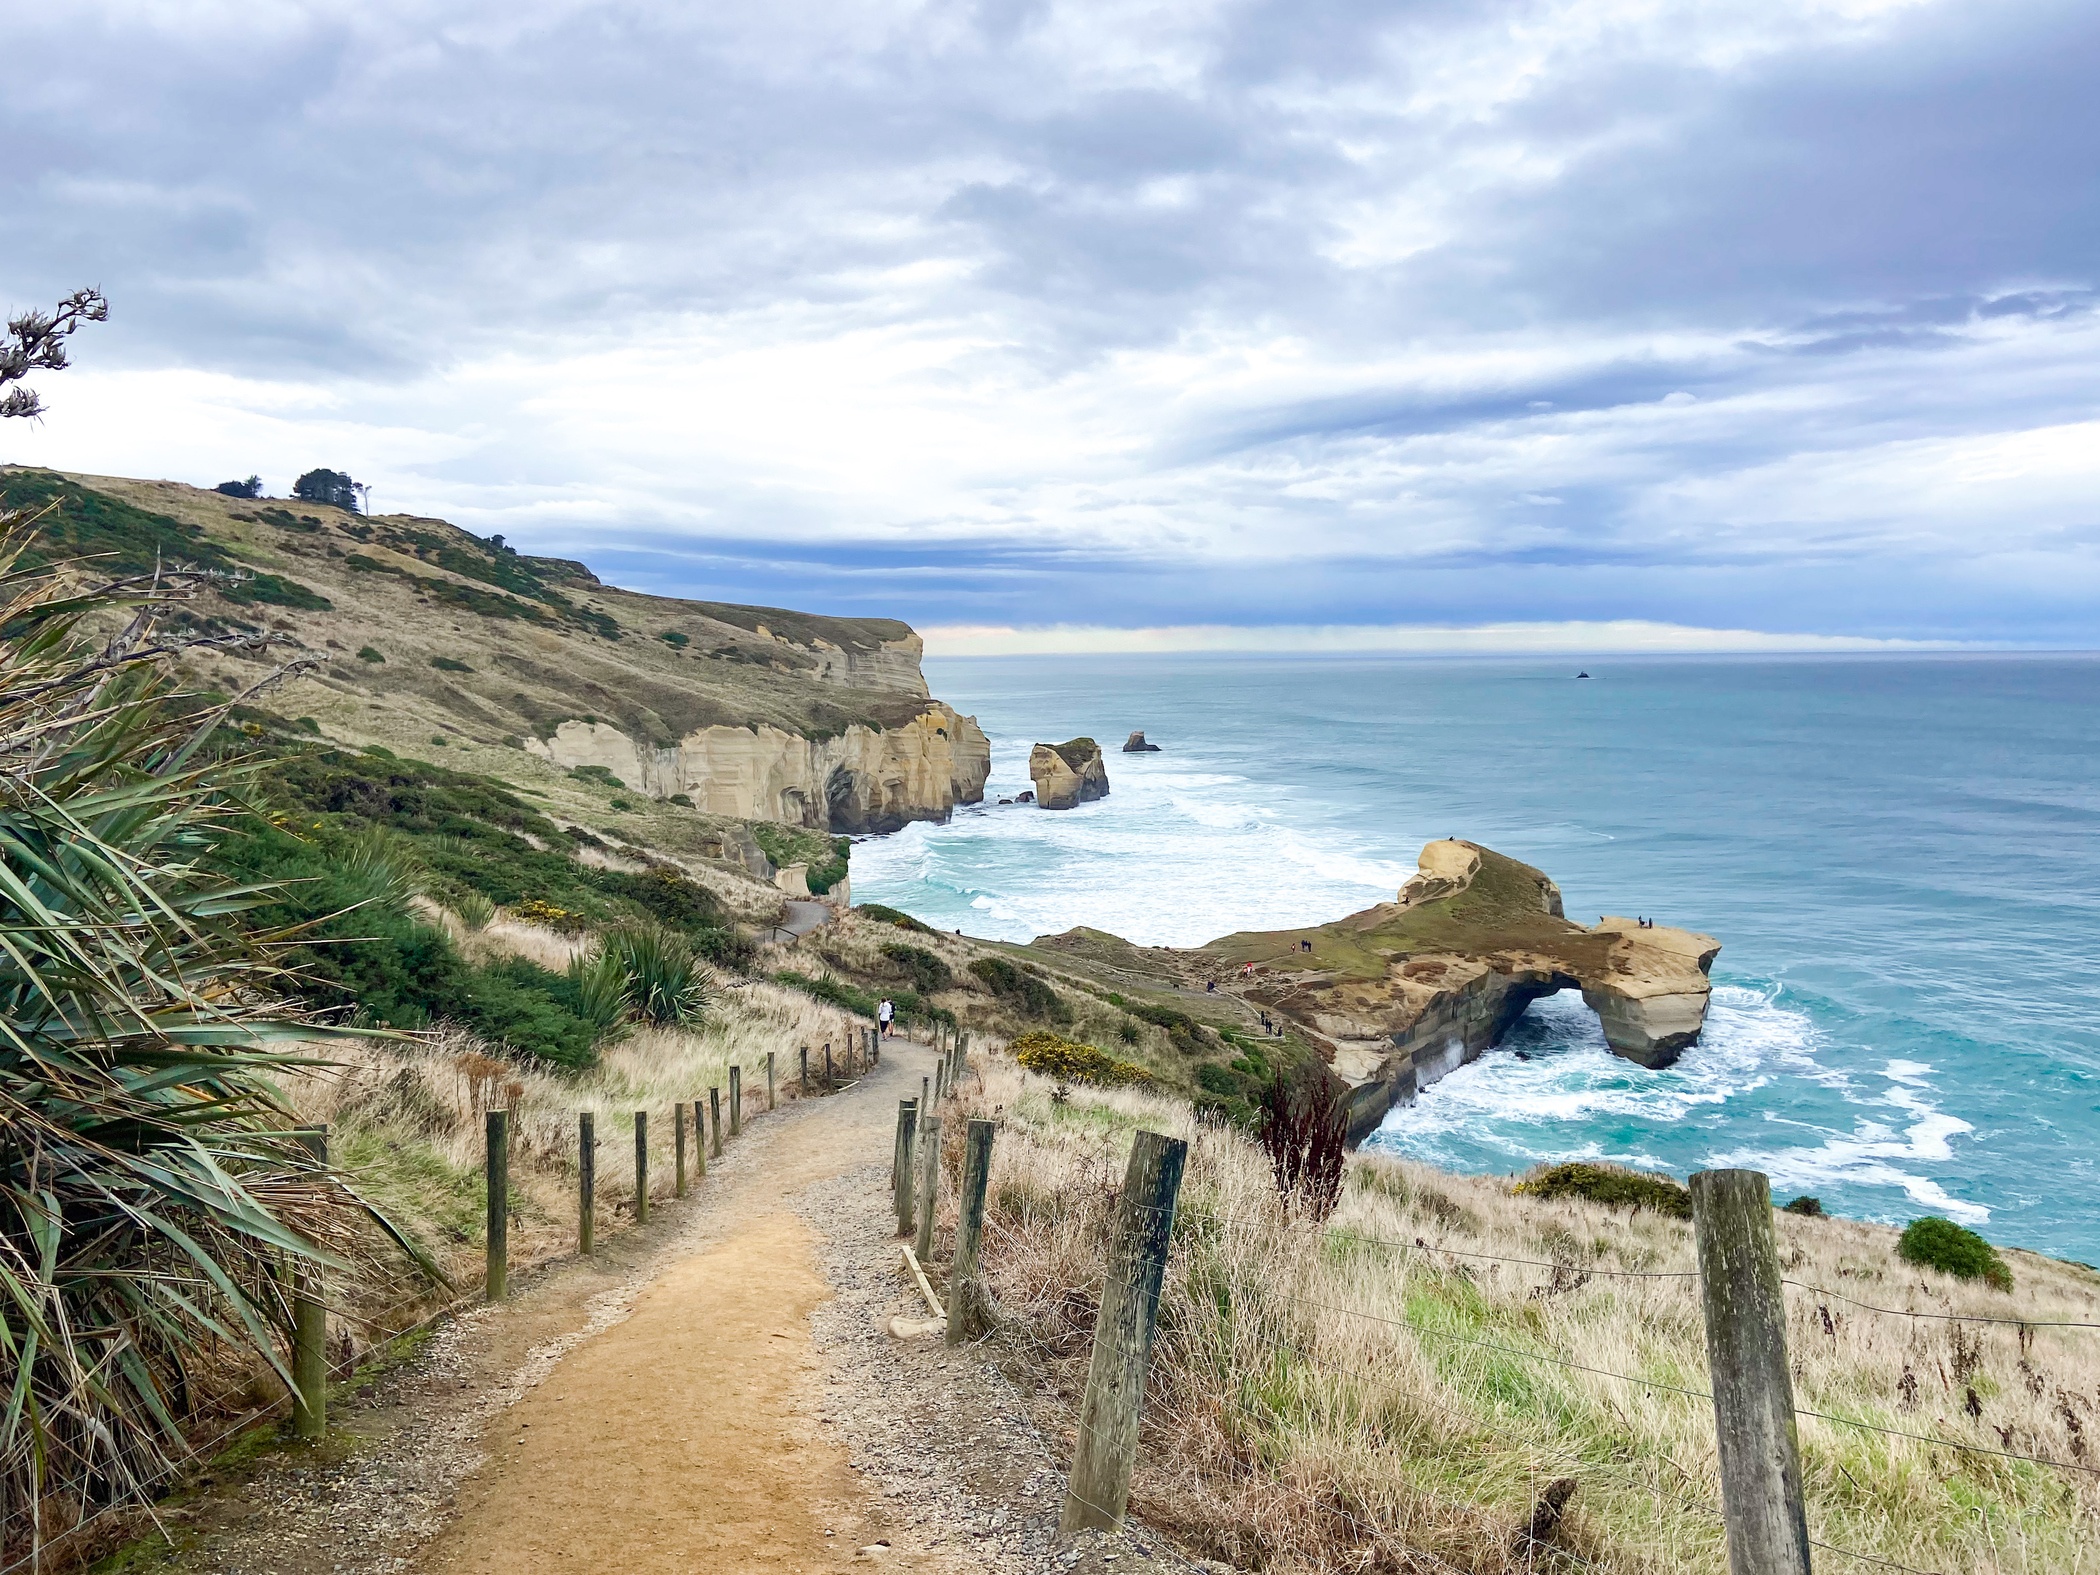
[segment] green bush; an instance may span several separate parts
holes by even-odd
[[[476,671],[465,662],[443,656],[433,656],[430,660],[430,665],[434,668],[445,672],[471,673]]]
[[[1673,1179],[1598,1163],[1574,1162],[1548,1166],[1534,1172],[1514,1188],[1519,1194],[1545,1198],[1576,1198],[1610,1206],[1648,1209],[1671,1218],[1688,1220],[1693,1216],[1689,1191]]]
[[[891,925],[899,929],[928,934],[935,933],[933,929],[909,914],[880,903],[864,903],[856,907],[854,911],[876,922]]]
[[[1825,1218],[1825,1212],[1819,1198],[1802,1194],[1784,1205],[1783,1211],[1798,1216],[1816,1218]]]
[[[683,633],[674,631],[668,631],[658,635],[660,640],[676,649],[682,650],[690,643],[689,636]]]
[[[602,954],[615,960],[626,976],[626,1001],[630,1011],[642,1019],[664,1025],[691,1025],[700,1022],[717,997],[716,978],[679,934],[659,924],[622,925],[607,932],[602,941]]]
[[[357,654],[358,659],[368,663],[383,664],[386,660],[382,653],[372,646],[368,644],[360,648]]]
[[[571,777],[578,780],[600,784],[623,790],[628,786],[608,768],[602,765],[584,765],[573,768],[570,773]]]
[[[816,999],[873,1020],[878,1006],[877,998],[868,992],[845,982],[828,976],[809,976],[790,970],[782,970],[773,976],[776,983],[799,990]]]
[[[1071,1008],[1048,984],[1003,958],[987,957],[970,963],[969,972],[982,981],[994,996],[1009,1003],[1024,1015],[1040,1018],[1059,1024],[1070,1023],[1073,1019]]]
[[[903,943],[888,943],[881,948],[883,956],[921,993],[932,994],[949,988],[953,981],[952,972],[944,960],[930,951]]]
[[[2014,1288],[2010,1268],[1991,1244],[1979,1234],[1941,1217],[1927,1216],[1913,1221],[1903,1232],[1898,1242],[1898,1254],[1904,1261],[1966,1280],[1981,1280],[1999,1290],[2009,1292]]]

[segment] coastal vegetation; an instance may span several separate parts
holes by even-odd
[[[2007,1293],[2013,1289],[2012,1271],[1994,1247],[1982,1235],[1943,1218],[1927,1215],[1912,1222],[1903,1232],[1898,1245],[1899,1255],[1907,1262],[1936,1270],[1962,1280],[1978,1280]]]
[[[996,1337],[1046,1435],[1071,1440],[1122,1156],[1138,1126],[1184,1137],[1191,1152],[1174,1224],[1132,1508],[1198,1556],[1261,1571],[1553,1570],[1721,1575],[1727,1566],[1690,1223],[1647,1203],[1532,1193],[1509,1181],[1355,1156],[1327,1217],[1291,1205],[1261,1144],[1156,1091],[1055,1080],[993,1057],[971,1111],[998,1117],[983,1263],[1007,1322]],[[2100,1275],[2022,1253],[2020,1325],[1996,1290],[1913,1269],[1889,1228],[1778,1213],[1811,1533],[1819,1542],[1914,1569],[2078,1573],[2100,1570],[2100,1485],[2087,1469],[2100,1412]],[[2005,1458],[2008,1452],[2068,1462],[2062,1472]]]

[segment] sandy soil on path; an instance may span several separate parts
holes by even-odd
[[[636,1575],[704,1569],[798,1572],[829,1568],[853,1559],[860,1492],[839,1448],[809,1435],[805,1392],[817,1364],[809,1353],[808,1315],[830,1292],[816,1269],[813,1234],[800,1218],[765,1214],[660,1277],[624,1321],[571,1351],[543,1384],[504,1419],[505,1438],[491,1438],[491,1463],[460,1492],[459,1513],[418,1566],[434,1575],[617,1569]]]

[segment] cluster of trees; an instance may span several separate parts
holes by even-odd
[[[363,512],[363,503],[369,491],[368,486],[357,482],[347,473],[325,468],[316,468],[301,475],[294,484],[291,496],[301,501],[332,505],[353,513]],[[244,480],[231,480],[218,484],[213,490],[228,496],[247,499],[260,499],[265,495],[260,475],[252,475]]]

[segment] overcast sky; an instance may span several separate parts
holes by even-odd
[[[1444,3],[675,3],[671,0],[74,0],[2,8],[0,303],[22,308],[98,282],[114,311],[76,341],[75,370],[40,380],[51,415],[0,430],[0,458],[209,484],[258,470],[273,493],[316,464],[371,482],[377,510],[437,514],[644,589],[894,616],[962,629],[1193,629],[1263,626],[1266,643],[1362,643],[1378,625],[1494,626],[1523,648],[1566,628],[1568,644],[1721,641],[1688,631],[2100,646],[2100,5],[2012,0]]]

